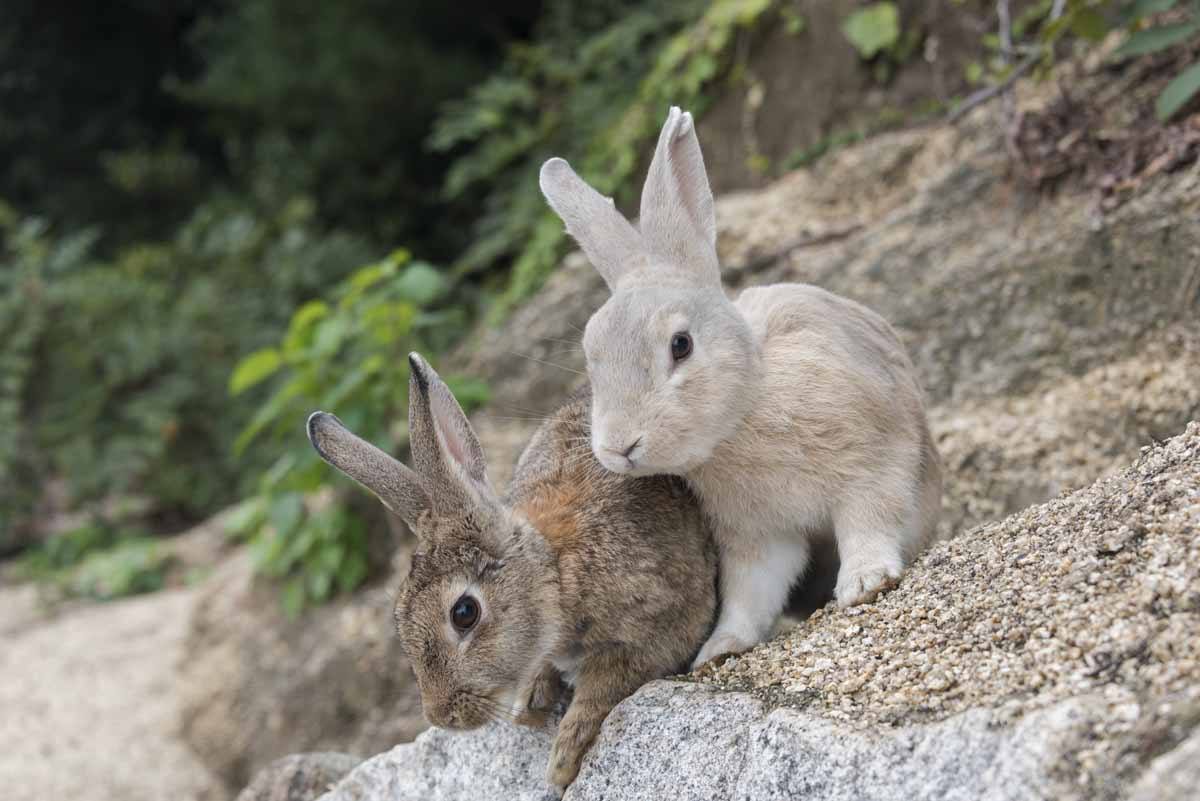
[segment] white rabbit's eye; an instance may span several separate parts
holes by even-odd
[[[679,362],[686,358],[691,354],[693,345],[691,336],[686,332],[678,332],[672,335],[670,343],[671,354],[674,361]]]
[[[468,595],[463,595],[456,601],[451,610],[451,621],[454,627],[461,633],[465,633],[475,626],[479,618],[479,606],[476,600]]]

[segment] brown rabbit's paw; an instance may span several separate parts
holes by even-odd
[[[560,751],[557,744],[552,750],[547,772],[547,782],[553,788],[557,795],[561,798],[566,789],[577,776],[581,759],[581,754],[572,754]]]
[[[592,727],[579,725],[568,717],[561,723],[550,754],[547,775],[547,782],[562,793],[577,776],[584,755],[595,735]]]
[[[863,569],[854,569],[843,565],[838,577],[835,594],[839,607],[845,608],[875,601],[881,593],[897,585],[901,572],[888,567],[874,566]]]
[[[522,712],[515,718],[518,724],[535,728],[539,728],[545,725],[550,714],[558,703],[562,695],[563,685],[557,670],[548,667],[532,684]]]

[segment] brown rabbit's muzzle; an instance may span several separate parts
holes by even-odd
[[[422,688],[422,707],[425,718],[433,726],[446,729],[467,730],[477,728],[496,718],[504,716],[504,711],[500,702],[483,694],[479,694],[466,689],[444,690],[436,693],[428,692]]]

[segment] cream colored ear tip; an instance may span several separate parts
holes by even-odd
[[[670,136],[676,139],[686,135],[692,130],[693,119],[691,113],[683,111],[679,106],[671,106],[665,126],[665,127],[672,130]]]
[[[680,136],[684,136],[691,132],[693,125],[693,118],[690,112],[683,112],[681,118],[677,135]]]
[[[547,160],[543,165],[539,173],[539,182],[544,188],[548,180],[568,175],[571,171],[569,163],[565,159],[558,157],[554,157]]]

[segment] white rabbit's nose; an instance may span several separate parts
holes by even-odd
[[[624,473],[634,470],[637,466],[638,451],[642,444],[643,436],[639,435],[627,444],[614,445],[601,445],[597,450],[597,457],[606,468],[615,472]]]
[[[624,458],[631,459],[632,455],[635,450],[641,443],[642,438],[639,434],[627,448],[620,450],[619,455],[623,456]]]

